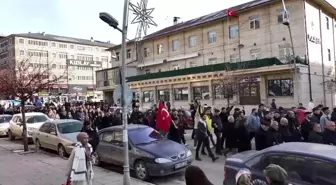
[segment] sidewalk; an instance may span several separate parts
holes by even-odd
[[[67,160],[59,158],[59,156],[42,151],[27,153],[16,153],[12,152],[23,148],[23,146],[18,142],[13,142],[6,139],[0,138],[0,185],[62,185],[65,181],[65,168],[67,164]],[[118,173],[117,173],[97,167],[94,167],[94,185],[123,185],[123,175]],[[132,178],[132,185],[153,185],[153,184],[140,181],[136,179]],[[33,146],[30,148],[34,148]]]

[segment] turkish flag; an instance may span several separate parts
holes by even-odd
[[[166,110],[164,105],[162,101],[160,101],[156,117],[156,129],[159,131],[163,131],[167,133],[168,133],[171,125],[171,121],[172,121],[171,117],[168,111]]]
[[[230,9],[227,10],[227,15],[230,17],[237,17],[236,12]]]

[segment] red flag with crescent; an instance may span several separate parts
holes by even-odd
[[[170,128],[171,122],[171,117],[169,113],[165,107],[162,101],[160,101],[156,117],[156,129],[159,131],[163,131],[167,133],[168,133]]]

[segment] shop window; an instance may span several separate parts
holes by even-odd
[[[187,102],[188,98],[189,92],[188,88],[174,88],[174,92],[175,100],[179,101],[184,100],[186,100]]]
[[[217,99],[227,99],[229,96],[229,98],[233,98],[233,93],[232,93],[233,91],[230,85],[225,86],[220,84],[214,84],[213,87],[214,98]]]
[[[294,93],[293,83],[292,79],[277,79],[273,80],[268,80],[268,95],[271,96],[292,96]]]
[[[170,99],[170,94],[169,89],[164,89],[166,90],[159,90],[157,91],[158,95],[158,99],[164,101],[169,101]]]
[[[146,103],[154,102],[154,96],[153,91],[144,91],[143,94],[143,102]]]
[[[193,98],[197,100],[206,100],[210,99],[210,97],[209,86],[202,86],[198,87],[193,87]]]

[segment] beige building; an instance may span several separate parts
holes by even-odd
[[[330,106],[334,105],[334,95],[332,83],[327,83],[334,79],[335,69],[335,45],[336,9],[324,0],[286,0],[288,16],[284,13],[281,0],[257,0],[228,9],[235,12],[236,16],[228,16],[226,9],[168,27],[147,36],[135,47],[134,43],[127,43],[127,62],[137,63],[137,76],[129,77],[128,82],[143,106],[148,107],[159,100],[170,101],[174,107],[187,107],[192,100],[199,99],[204,103],[218,107],[227,106],[228,102],[246,106],[250,105],[254,106],[260,103],[268,104],[275,98],[278,106],[291,107],[300,102],[306,105],[312,97],[316,105],[320,103]],[[239,79],[238,86],[234,95],[226,93],[226,84],[234,75]],[[109,48],[120,60],[120,45]],[[104,92],[113,91],[114,85],[109,83],[109,86],[97,86],[97,89],[104,89]],[[282,23],[290,20],[291,31],[293,38],[293,48],[292,46],[288,27]],[[293,61],[293,49],[297,57],[296,66],[297,75],[295,76]],[[112,76],[105,76],[104,80],[97,77],[97,81],[111,80]]]
[[[95,71],[110,67],[111,67],[111,53],[105,50],[114,45],[110,43],[97,41],[92,38],[89,40],[66,37],[47,34],[43,33],[35,33],[13,34],[6,37],[0,38],[0,67],[8,64],[14,61],[20,61],[29,59],[30,65],[41,68],[50,69],[50,77],[53,78],[54,76],[58,77],[62,74],[63,78],[52,89],[46,90],[42,90],[39,92],[39,96],[49,96],[49,93],[56,95],[61,93],[66,97],[85,99],[89,97],[98,99],[102,97],[102,92],[96,91]]]

